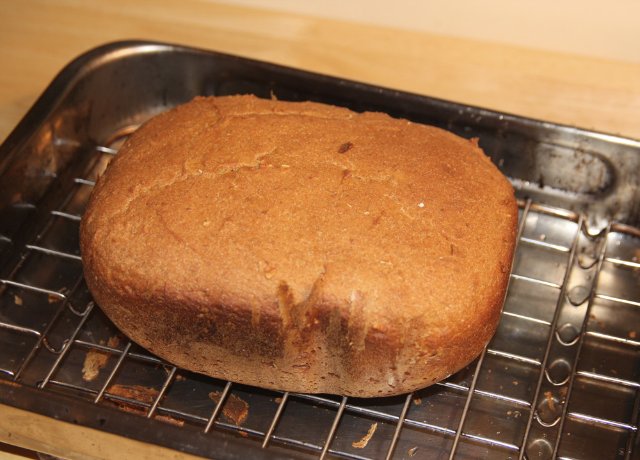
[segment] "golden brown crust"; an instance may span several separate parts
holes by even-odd
[[[455,372],[476,357],[495,330],[509,274],[518,214],[511,186],[473,141],[430,127],[376,113],[357,114],[345,109],[315,103],[292,103],[236,96],[198,99],[151,119],[128,140],[95,188],[81,226],[81,246],[87,283],[102,310],[132,339],[167,360],[191,370],[252,385],[301,392],[323,392],[359,396],[392,395],[424,387]]]

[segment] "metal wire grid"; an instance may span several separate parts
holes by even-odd
[[[640,300],[599,292],[599,279],[605,264],[638,272],[640,265],[635,257],[614,257],[609,255],[611,235],[630,237],[639,248],[640,230],[613,223],[596,235],[590,234],[582,215],[528,201],[519,203],[521,208],[517,253],[525,245],[565,256],[564,273],[560,282],[517,273],[517,262],[510,281],[530,284],[558,291],[553,317],[549,320],[505,309],[502,316],[546,328],[547,339],[541,359],[497,349],[490,344],[470,367],[470,379],[461,382],[451,378],[435,386],[462,396],[463,405],[451,427],[444,423],[433,423],[409,416],[416,394],[409,394],[398,400],[395,411],[369,407],[358,400],[291,393],[271,394],[275,409],[268,425],[255,429],[221,418],[224,409],[236,384],[215,381],[221,389],[216,403],[208,415],[172,408],[163,403],[180,371],[128,342],[122,347],[106,345],[82,338],[81,333],[88,320],[98,313],[93,302],[79,294],[83,285],[77,241],[72,237],[65,250],[46,245],[46,233],[59,222],[77,225],[95,177],[118,151],[112,146],[97,146],[93,150],[98,159],[88,176],[74,179],[76,186],[59,209],[51,211],[51,217],[36,239],[21,249],[23,256],[7,278],[0,281],[4,287],[46,297],[49,302],[57,306],[43,328],[22,325],[12,321],[9,315],[0,316],[0,329],[31,339],[31,345],[19,363],[15,361],[0,367],[0,374],[15,381],[29,382],[29,378],[23,378],[42,350],[56,357],[36,384],[44,391],[70,390],[97,403],[107,401],[118,402],[137,408],[149,419],[160,414],[201,426],[205,433],[213,428],[231,430],[259,441],[265,449],[272,442],[324,457],[331,455],[344,458],[372,458],[340,447],[336,435],[347,414],[387,425],[387,442],[382,450],[387,458],[401,455],[398,446],[404,430],[415,429],[423,433],[435,433],[445,438],[449,458],[457,457],[464,445],[488,446],[520,459],[531,456],[530,450],[543,457],[571,458],[563,455],[564,432],[567,424],[577,422],[602,429],[622,432],[626,440],[620,457],[630,458],[637,434],[640,384],[637,379],[582,369],[580,363],[587,342],[590,338],[637,352],[640,342],[635,335],[608,334],[590,329],[590,320],[596,301],[604,301],[632,308],[637,321]],[[472,406],[477,401],[502,402],[522,411],[526,420],[518,442],[509,442],[467,430]],[[624,420],[602,417],[572,408],[572,401],[579,379],[599,383],[634,394],[630,417]],[[511,396],[505,392],[483,390],[478,383],[489,356],[535,368],[537,375],[532,397],[528,399]],[[116,361],[98,387],[69,383],[55,377],[73,349],[95,350],[107,354]],[[320,441],[309,442],[279,431],[291,401],[305,402],[329,411],[331,424]],[[128,361],[135,361],[165,369],[162,381],[150,401],[116,394],[109,391]],[[15,275],[33,255],[71,263],[77,266],[74,280],[64,280],[62,289],[20,281]],[[569,246],[526,235],[525,229],[532,214],[575,224],[576,230]],[[58,346],[50,344],[50,334],[69,314],[78,321]],[[580,321],[576,323],[565,322],[566,305],[583,308]],[[570,359],[550,362],[557,347],[571,350]],[[1,235],[0,244],[11,245],[11,235]],[[408,449],[409,457],[417,453]]]

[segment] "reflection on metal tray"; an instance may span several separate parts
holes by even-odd
[[[640,388],[640,229],[640,142],[525,119],[214,53],[161,44],[129,42],[101,47],[74,61],[58,76],[0,150],[0,403],[196,454],[221,458],[553,458],[637,458]],[[515,185],[520,204],[518,247],[499,331],[479,359],[448,380],[409,395],[370,400],[266,391],[196,375],[168,365],[125,339],[94,304],[83,281],[78,244],[78,224],[95,180],[115,154],[123,138],[150,116],[197,95],[247,93],[289,100],[317,100],[361,110],[377,110],[447,128],[467,137],[475,137]]]

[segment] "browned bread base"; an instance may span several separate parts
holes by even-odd
[[[292,103],[238,96],[198,99],[153,118],[130,137],[95,188],[81,226],[81,245],[86,281],[98,304],[115,324],[134,341],[172,363],[197,372],[250,385],[299,392],[320,392],[366,397],[398,394],[429,385],[464,367],[477,356],[495,331],[509,274],[517,222],[517,209],[511,186],[475,143],[441,130],[376,113],[357,114],[346,109],[314,103]]]

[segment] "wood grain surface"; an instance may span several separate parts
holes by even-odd
[[[640,139],[640,63],[534,49],[350,22],[192,0],[180,2],[172,0],[126,2],[117,0],[107,2],[60,0],[55,2],[28,0],[7,3],[0,14],[0,60],[3,70],[0,74],[0,139],[4,139],[59,70],[77,55],[97,45],[120,39],[141,38],[174,42],[246,56],[300,68],[555,122],[563,123]]]
[[[38,458],[30,453],[18,450],[1,450],[2,442],[28,449],[34,449],[52,456],[68,459],[125,459],[148,460],[193,460],[201,458],[155,445],[147,444],[131,439],[69,423],[63,422],[31,412],[0,404],[0,460],[16,460],[20,458]]]

